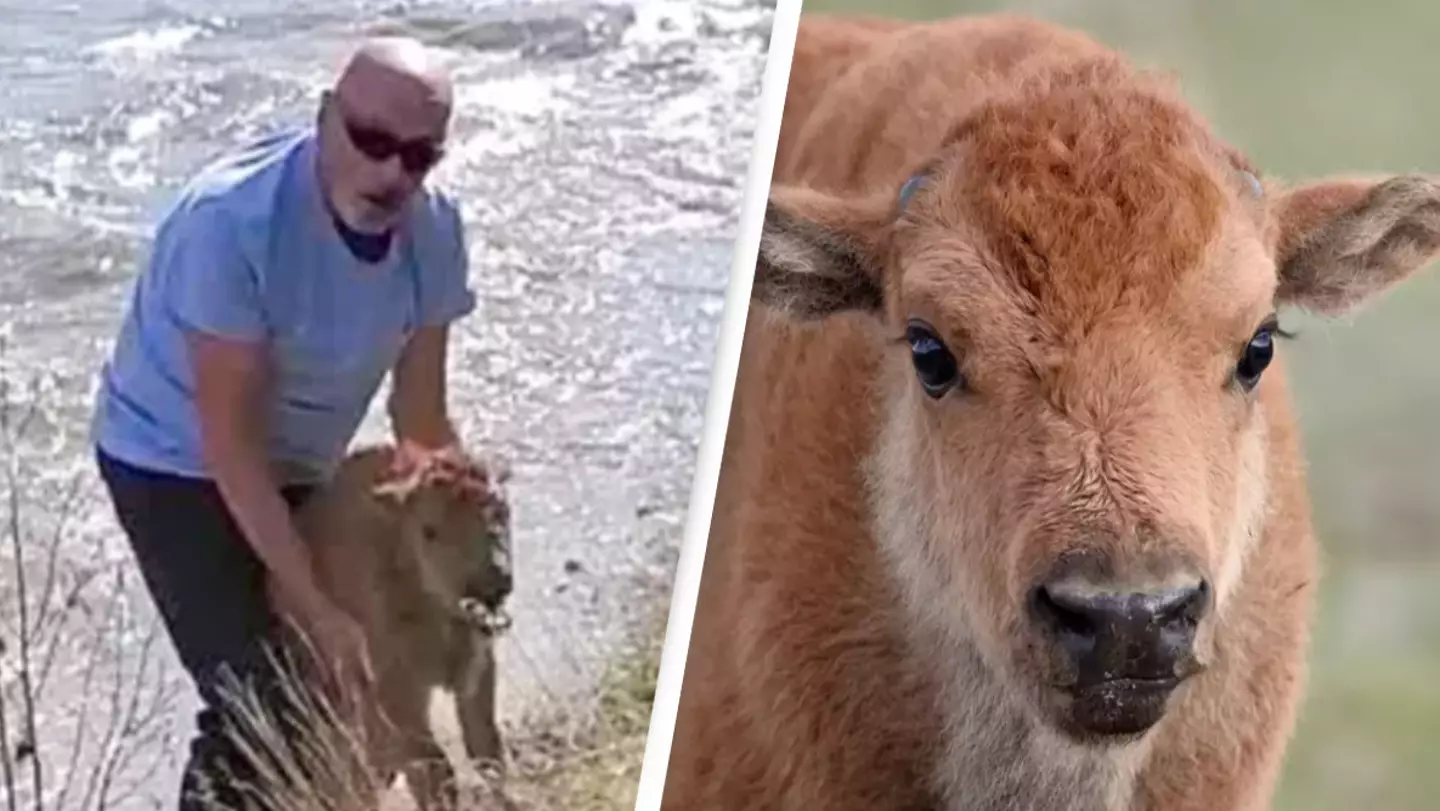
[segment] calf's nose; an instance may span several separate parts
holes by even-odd
[[[474,573],[465,588],[465,595],[480,601],[490,608],[497,608],[508,599],[513,589],[513,576],[508,570],[492,570]]]
[[[1168,679],[1184,677],[1182,670],[1191,657],[1196,626],[1211,608],[1209,583],[1198,578],[1174,587],[1139,592],[1100,585],[1084,579],[1069,578],[1048,582],[1037,587],[1033,597],[1036,618],[1071,662],[1079,686],[1118,679]]]

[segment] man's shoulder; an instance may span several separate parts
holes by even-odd
[[[432,181],[427,183],[420,198],[420,210],[430,222],[453,231],[462,227],[462,217],[457,195],[447,186],[439,182]]]
[[[285,188],[288,171],[297,152],[308,146],[311,136],[307,130],[283,129],[255,137],[211,159],[200,167],[179,192],[166,220],[184,219],[195,213],[226,219],[236,225],[265,221]]]
[[[417,238],[436,247],[448,249],[464,242],[464,229],[462,213],[457,199],[450,189],[433,181],[426,184],[422,192],[417,196],[411,219],[412,227]]]

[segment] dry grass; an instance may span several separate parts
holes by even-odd
[[[285,696],[299,712],[300,729],[287,731],[263,706],[249,687],[230,676],[221,690],[234,709],[234,722],[227,731],[256,771],[256,780],[233,779],[252,811],[359,811],[387,789],[369,756],[366,731],[346,722],[346,714],[320,692],[311,689],[297,676],[298,670],[292,657],[272,656],[272,664],[284,674],[280,680]],[[224,807],[214,803],[215,811],[224,811]]]
[[[625,811],[633,809],[655,683],[662,632],[649,632],[637,647],[616,660],[603,682],[597,705],[590,711],[517,731],[506,744],[512,758],[504,792],[517,811]],[[346,721],[347,713],[296,678],[297,670],[287,661],[280,664],[288,699],[299,709],[303,725],[301,734],[286,734],[246,689],[232,679],[226,691],[238,710],[231,733],[257,769],[260,782],[242,784],[251,811],[358,811],[367,807],[367,797],[384,797],[383,809],[412,807],[402,779],[388,784],[367,755],[367,731]],[[504,808],[473,772],[470,781],[462,783],[461,806],[464,811],[487,811]]]
[[[565,736],[568,742],[562,743],[552,730],[517,740],[514,747],[519,767],[512,778],[511,791],[523,811],[629,811],[635,807],[639,776],[658,670],[659,656],[663,638],[663,623],[651,623],[637,645],[616,659],[602,684],[597,708],[579,729],[580,734]]]

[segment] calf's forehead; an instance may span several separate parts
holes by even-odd
[[[901,296],[926,298],[941,310],[964,312],[971,320],[994,321],[990,326],[1086,332],[1116,318],[1220,329],[1225,334],[1255,328],[1273,299],[1274,273],[1258,239],[1259,202],[1248,198],[1241,170],[1181,105],[1134,89],[1082,88],[984,108],[956,131],[943,160],[936,163],[897,228],[905,264]]]
[[[1172,336],[1181,343],[1197,344],[1204,351],[1245,341],[1273,311],[1277,280],[1273,259],[1248,225],[1231,221],[1184,271],[1139,283],[1124,265],[1087,277],[1079,273],[1046,272],[1055,266],[1042,267],[1036,284],[1024,285],[1013,268],[986,247],[986,235],[967,225],[928,224],[907,235],[900,256],[900,271],[891,301],[891,319],[898,323],[917,317],[939,328],[949,337],[970,346],[997,348],[996,344],[1074,345],[1102,335],[1123,338],[1127,330],[1152,341]]]

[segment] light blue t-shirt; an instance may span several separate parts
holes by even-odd
[[[324,203],[316,175],[313,128],[263,137],[210,164],[189,183],[159,224],[148,265],[139,276],[112,356],[102,369],[91,435],[104,452],[137,466],[190,477],[207,477],[202,452],[185,329],[195,329],[230,338],[269,340],[276,378],[269,408],[270,452],[280,476],[287,482],[314,481],[329,475],[341,458],[405,342],[418,325],[447,323],[470,313],[476,304],[469,282],[466,244],[457,207],[443,193],[428,188],[417,194],[383,261],[367,265],[350,252]]]

